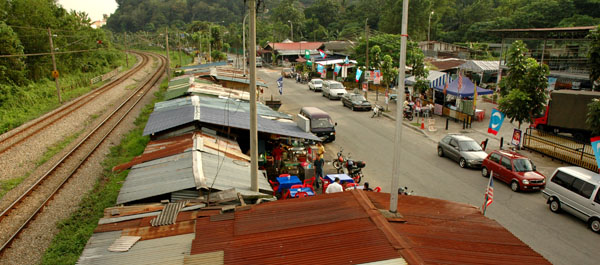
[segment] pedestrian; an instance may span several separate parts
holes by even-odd
[[[315,170],[315,178],[316,188],[319,188],[319,179],[323,178],[324,176],[323,172],[324,160],[322,157],[323,156],[317,156],[317,158],[313,163]]]
[[[340,179],[336,177],[333,183],[329,184],[326,190],[326,193],[332,193],[343,192],[343,188],[340,184]]]
[[[324,158],[325,149],[322,143],[320,142],[317,143],[318,151],[318,156],[322,158],[323,160]]]
[[[371,191],[373,190],[369,187],[369,183],[367,182],[366,181],[363,185],[363,190],[366,191]]]
[[[277,144],[272,153],[274,157],[275,165],[274,165],[277,171],[279,171],[282,159],[283,151],[281,144]]]

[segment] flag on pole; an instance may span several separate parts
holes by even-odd
[[[449,77],[450,76],[446,75],[446,80],[445,85],[443,90],[443,94],[445,95],[447,94],[447,90],[449,85],[450,79],[449,81]]]
[[[310,58],[310,52],[307,48],[305,51],[305,59],[309,60]]]
[[[340,70],[341,70],[341,66],[337,64],[335,64],[334,70],[334,74],[337,75],[338,75]]]
[[[489,207],[492,204],[493,200],[493,172],[494,171],[490,172],[489,180],[485,195],[485,200],[483,205],[482,206],[482,212],[484,216],[488,206]]]
[[[325,52],[319,49],[320,50],[318,50],[322,58],[326,58],[327,54],[326,56]]]
[[[460,98],[460,92],[462,88],[463,83],[462,74],[459,70],[458,83],[458,95]]]
[[[357,83],[359,82],[360,76],[361,76],[363,71],[362,70],[357,68],[356,76],[355,78]]]
[[[473,110],[475,114],[477,99],[478,94],[477,89],[477,84],[478,83],[474,82],[474,88],[473,105]]]
[[[490,133],[496,136],[501,127],[503,123],[504,117],[505,119],[505,114],[501,112],[496,109],[492,109],[489,126],[488,129],[488,133]]]
[[[278,79],[277,80],[277,84],[279,91],[280,95],[282,95],[283,91],[282,92],[283,86],[283,76],[282,76]]]
[[[317,71],[318,73],[322,73],[324,69],[323,65],[319,64],[317,64]]]
[[[349,64],[349,60],[347,55],[344,61],[344,64],[347,65]]]
[[[600,136],[595,136],[597,137],[592,137],[590,140],[593,151],[595,155],[596,160],[598,165],[599,170],[600,168]]]

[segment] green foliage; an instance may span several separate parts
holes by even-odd
[[[374,47],[370,49],[370,65],[374,67],[380,63],[379,58],[382,58],[388,55],[395,60],[399,60],[400,52],[401,36],[392,34],[379,34],[381,35],[376,35],[369,38],[369,46]],[[424,70],[424,55],[416,42],[409,41],[407,44],[407,65],[412,67],[414,69],[413,75],[426,77],[427,76]],[[352,58],[356,58],[358,65],[365,65],[366,57],[365,53],[366,47],[366,38],[361,38],[352,52]],[[373,48],[378,47],[374,50]]]
[[[389,88],[389,87],[394,79],[398,74],[398,69],[394,67],[394,63],[391,56],[389,55],[384,55],[383,57],[383,61],[381,62],[382,84]]]
[[[587,38],[592,40],[588,56],[588,62],[590,66],[590,80],[594,86],[598,87],[600,82],[600,25],[595,30],[591,31]]]
[[[591,128],[593,137],[594,136],[600,136],[600,100],[594,98],[592,102],[588,104],[588,112],[586,122],[586,123],[590,129]]]
[[[525,57],[527,50],[524,44],[520,41],[516,41],[509,51],[508,68],[509,75],[501,81],[501,92],[503,96],[499,103],[499,107],[500,111],[504,112],[511,122],[516,120],[520,125],[524,122],[532,122],[533,113],[541,113],[544,109],[546,101],[546,95],[545,90],[548,84],[547,77],[549,73],[549,69],[547,65],[537,63],[535,59]]]
[[[26,83],[25,74],[25,65],[23,57],[10,57],[6,58],[0,59],[0,83],[19,85],[22,85]],[[0,21],[0,54],[23,54],[23,47],[16,33],[2,21]]]
[[[148,136],[142,136],[143,129],[151,112],[152,112],[154,103],[145,106],[142,112],[135,122],[136,128],[131,131],[123,137],[120,144],[111,148],[111,152],[102,163],[104,170],[104,174],[103,178],[99,179],[93,189],[81,202],[78,210],[71,215],[68,219],[64,220],[57,225],[60,230],[58,234],[53,240],[42,258],[41,264],[75,264],[97,225],[98,220],[103,216],[104,209],[114,205],[120,189],[128,173],[128,170],[118,173],[111,171],[114,166],[130,161],[133,157],[142,153],[149,140]],[[166,89],[167,85],[166,79],[161,85],[161,89],[158,93],[155,102],[159,100]]]

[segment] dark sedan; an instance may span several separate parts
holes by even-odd
[[[343,95],[341,99],[343,105],[352,109],[353,110],[371,110],[372,106],[371,105],[361,94],[355,93],[348,93],[344,95]]]
[[[481,146],[472,139],[466,136],[458,134],[447,134],[438,144],[437,152],[440,157],[445,156],[459,162],[459,166],[463,168],[468,167],[478,168],[481,167],[483,160],[487,157],[487,153],[482,150]]]

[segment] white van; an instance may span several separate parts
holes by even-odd
[[[327,81],[323,81],[322,88],[322,95],[330,99],[341,99],[342,96],[348,92],[346,90],[342,83],[335,81],[329,80],[325,80]]]
[[[542,191],[551,211],[556,213],[563,210],[587,222],[588,226],[595,232],[600,233],[600,175],[586,169],[578,167],[561,167],[556,169],[551,178],[547,183],[545,190]]]

